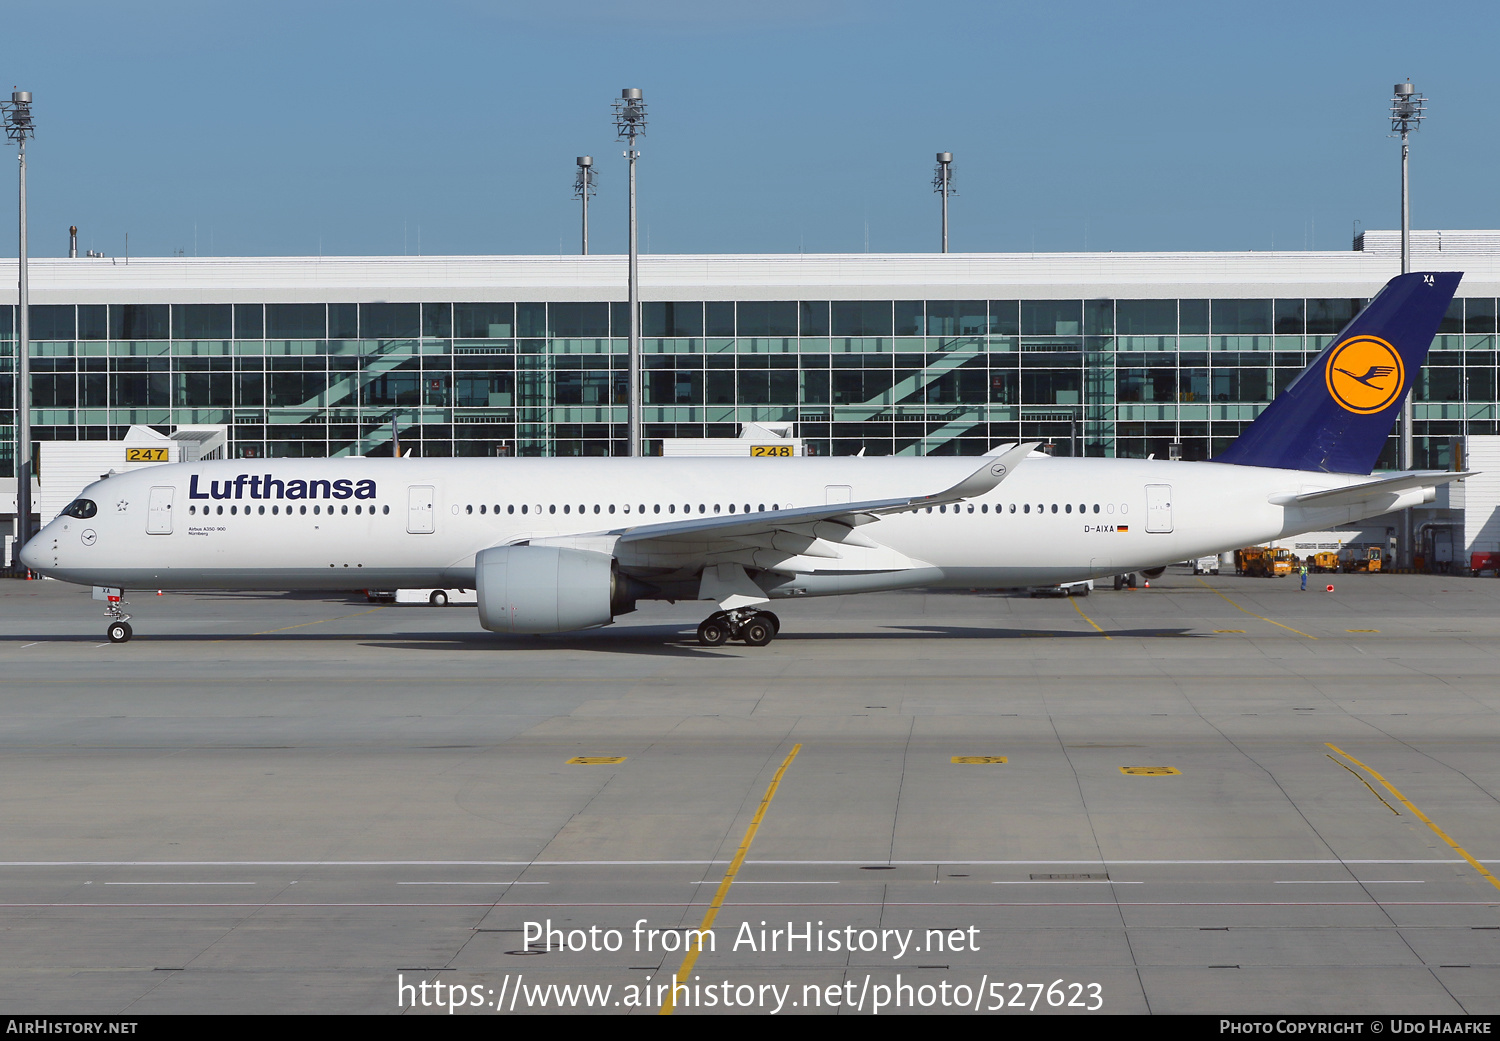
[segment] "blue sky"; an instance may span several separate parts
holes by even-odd
[[[640,167],[642,248],[655,253],[931,251],[938,246],[938,201],[930,186],[935,151],[955,153],[954,251],[1348,249],[1352,228],[1398,225],[1399,143],[1387,137],[1390,86],[1407,75],[1429,97],[1431,117],[1412,145],[1415,227],[1500,228],[1495,178],[1500,67],[1494,56],[1500,5],[1473,3],[924,3],[784,0],[739,4],[664,0],[349,2],[2,0],[0,80],[33,91],[39,134],[30,147],[32,255],[64,254],[68,224],[79,224],[81,248],[137,255],[576,253],[578,213],[570,194],[575,155],[594,154],[602,183],[592,214],[594,252],[623,251],[625,170],[609,107],[624,86],[643,88],[651,117]],[[14,205],[0,215],[6,251],[14,251]],[[14,198],[14,162],[0,179],[0,198]]]

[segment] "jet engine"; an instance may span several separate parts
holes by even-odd
[[[545,546],[512,546],[487,549],[476,556],[476,590],[480,623],[487,630],[505,633],[534,634],[574,631],[608,624],[616,616],[635,609],[634,599],[627,594],[641,585],[617,573],[613,557],[597,552]]]

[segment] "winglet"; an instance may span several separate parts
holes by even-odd
[[[970,498],[987,493],[999,485],[1041,442],[1029,442],[1020,444],[996,457],[985,457],[984,463],[964,480],[946,490],[932,495],[915,498],[910,501],[911,506],[925,506],[946,503]]]

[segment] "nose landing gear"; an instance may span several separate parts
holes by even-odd
[[[731,639],[741,640],[749,646],[764,646],[770,643],[780,631],[780,620],[773,612],[748,609],[716,612],[698,626],[698,638],[701,645],[713,647],[721,645]]]
[[[131,616],[122,609],[129,604],[117,595],[109,595],[105,615],[111,619],[106,631],[107,639],[113,643],[122,643],[130,640],[133,632],[128,620]]]

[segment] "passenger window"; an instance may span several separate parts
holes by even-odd
[[[299,514],[303,515],[307,515],[307,508],[305,504],[299,507]]]
[[[616,512],[616,508],[614,504],[610,504],[608,507],[608,513],[612,515]]]
[[[675,504],[669,504],[668,509],[668,513],[675,513]]]
[[[466,513],[472,515],[474,511],[474,508],[472,504],[468,504],[465,508]]]
[[[265,507],[266,506],[262,505],[257,508],[258,515],[265,515]]]
[[[507,511],[508,515],[513,515],[515,512],[515,504],[511,504],[507,506]]]
[[[556,510],[556,505],[551,503],[548,507],[548,514],[555,514]]]
[[[1051,505],[1051,512],[1055,515],[1058,511],[1058,507],[1055,503]]]
[[[389,514],[390,510],[389,504],[382,507],[382,514]]]
[[[565,514],[569,514],[571,509],[570,504],[564,504],[563,510]]]
[[[714,513],[719,515],[720,511],[720,504],[715,503],[714,506]]]
[[[346,504],[340,506],[340,514],[347,515],[349,511],[348,505]]]
[[[1072,504],[1070,503],[1065,505],[1065,512],[1071,515],[1072,511]],[[1055,506],[1054,511],[1055,513]]]
[[[1093,512],[1097,515],[1100,511],[1100,507],[1097,503],[1093,505]]]
[[[1008,512],[1015,513],[1017,508],[1016,504],[1012,503],[1008,506]]]
[[[1023,508],[1023,513],[1030,514],[1030,504],[1025,504]]]
[[[190,505],[189,510],[189,515],[194,515],[196,512],[196,505]]]

